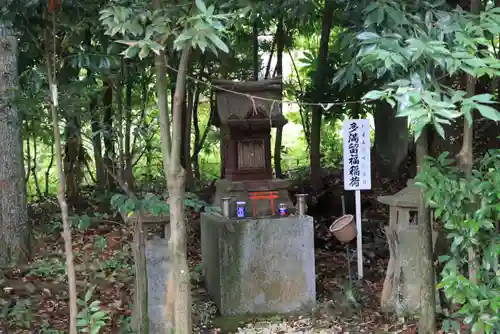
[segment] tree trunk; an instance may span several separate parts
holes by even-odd
[[[310,147],[310,130],[309,113],[307,112],[307,108],[305,108],[301,105],[300,104],[298,105],[299,109],[299,114],[301,118],[301,123],[303,127],[304,135],[309,149]],[[304,91],[299,72],[295,62],[293,58],[292,53],[288,49],[288,53],[290,57],[291,63],[297,78],[297,82],[299,87],[300,92],[303,93]]]
[[[28,186],[30,174],[31,172],[31,162],[32,158],[31,155],[30,130],[29,123],[27,122],[25,130],[26,134],[27,134],[26,139],[26,170],[23,177],[26,187]],[[21,131],[21,138],[23,137],[23,133]],[[24,166],[24,160],[23,161],[23,168]],[[23,158],[24,159],[24,155]]]
[[[192,116],[192,112],[194,107],[195,91],[196,87],[189,87],[187,94],[187,104],[183,103],[184,112],[182,114],[182,120],[183,124],[182,131],[182,139],[181,162],[182,166],[186,172],[186,185],[190,190],[192,186],[193,177],[193,173],[191,163],[191,136]]]
[[[100,111],[96,109],[98,109],[98,101],[97,96],[93,95],[91,99],[89,106],[89,112],[91,116],[91,124],[92,140],[94,156],[95,169],[95,173],[97,182],[97,186],[101,189],[105,188],[106,181],[105,177],[105,171],[103,163],[102,150],[102,119],[100,115]],[[85,33],[85,43],[88,48],[91,48],[92,33],[90,29],[87,29]],[[93,77],[93,73],[89,70],[87,70],[87,75],[95,84],[95,80]]]
[[[199,154],[202,148],[210,130],[211,124],[216,111],[214,105],[214,103],[213,92],[211,93],[210,102],[210,113],[208,122],[202,136],[201,135],[201,139],[195,141],[195,147],[192,159],[193,159],[193,167],[196,174],[198,178],[200,178],[199,163]],[[196,115],[197,117],[197,112],[198,110],[196,107]],[[221,152],[221,155],[223,155],[223,152]],[[195,115],[194,113],[193,116]]]
[[[145,246],[145,241],[146,237],[144,231],[144,225],[142,219],[144,213],[140,212],[137,216],[136,226],[134,226],[134,231],[132,251],[134,259],[135,274],[134,283],[135,287],[134,294],[134,313],[132,325],[135,334],[149,334],[148,300],[148,287],[146,261]]]
[[[198,146],[200,143],[200,131],[198,115],[198,108],[197,104],[195,106],[194,104],[193,115],[194,138],[194,140],[195,144],[192,159],[191,159],[193,163],[193,173],[194,177],[198,180],[202,179],[201,178],[199,167],[199,153],[197,152]],[[197,89],[197,93],[199,96],[198,90],[198,86]],[[196,103],[200,102],[196,101]]]
[[[285,44],[285,35],[283,19],[281,15],[278,19],[278,23],[276,35],[277,55],[276,74],[282,78],[281,83],[283,87],[283,55]],[[283,131],[283,127],[279,126],[276,130],[275,142],[274,153],[274,162],[275,174],[276,178],[283,178],[283,175],[281,167],[281,151]]]
[[[182,140],[182,121],[183,103],[185,92],[186,78],[189,60],[190,47],[186,46],[182,52],[179,64],[174,97],[172,144],[167,179],[167,184],[169,192],[171,230],[171,237],[169,243],[173,251],[172,255],[174,260],[173,277],[175,288],[174,294],[175,298],[174,309],[175,307],[175,333],[189,333],[192,331],[191,314],[191,300],[190,277],[187,259],[187,242],[186,227],[184,209],[185,187],[185,171],[180,164]]]
[[[387,178],[390,180],[394,180],[398,179],[401,165],[407,157],[408,153],[409,140],[408,121],[406,117],[396,117],[396,112],[387,102],[379,102],[374,114],[375,132],[374,148],[375,158],[375,164],[377,171],[377,178]]]
[[[167,83],[166,70],[166,60],[165,53],[162,49],[155,57],[155,70],[156,78],[157,100],[160,117],[160,137],[163,160],[163,166],[165,178],[168,179],[169,164],[171,148],[170,119],[169,112]],[[175,301],[174,272],[174,268],[168,271],[167,284],[167,290],[165,293],[165,302],[164,317],[166,333],[175,332]],[[153,6],[155,10],[162,10],[161,0],[153,0]],[[173,256],[172,241],[171,235],[168,245],[169,256]],[[169,235],[166,231],[164,235]],[[172,220],[170,225],[173,225]]]
[[[271,73],[272,57],[273,59],[274,50],[276,43],[276,39],[274,38],[272,43],[266,68],[264,76],[264,79],[268,79]]]
[[[325,84],[328,62],[328,53],[330,34],[332,26],[334,7],[335,9],[335,2],[331,0],[325,0],[322,29],[320,40],[319,54],[317,60],[317,66],[313,80],[314,91],[316,102],[321,102],[323,95],[322,91]],[[314,106],[312,111],[311,132],[311,146],[310,150],[311,172],[311,184],[314,190],[318,190],[322,188],[321,157],[320,150],[321,136],[322,110],[321,106]]]
[[[259,80],[260,65],[259,52],[259,48],[258,33],[259,35],[258,26],[258,19],[254,18],[253,22],[252,31],[252,38],[253,46],[252,50],[253,54],[253,76],[255,81]]]
[[[422,272],[420,274],[422,279],[421,304],[420,302],[421,311],[419,329],[419,333],[427,334],[436,332],[435,297],[435,277],[433,259],[432,226],[430,216],[430,211],[425,202],[424,192],[422,189],[419,200],[418,211],[418,225],[420,226],[421,240],[421,256],[420,256]],[[417,141],[416,152],[417,168],[417,172],[421,171],[425,156],[428,156],[428,142],[427,133],[428,129],[424,129]]]
[[[471,123],[465,117],[464,121],[463,138],[462,148],[457,156],[458,163],[465,176],[466,179],[470,179],[472,175],[472,171],[474,159],[473,154],[473,124],[472,120],[474,119],[473,110],[471,110]],[[468,251],[468,274],[469,278],[473,283],[477,283],[477,267],[478,267],[475,250],[471,247]],[[475,94],[476,86],[476,78],[470,75],[467,76],[466,96],[470,98]],[[470,10],[472,14],[478,14],[479,12],[481,3],[477,0],[470,0]]]
[[[0,144],[2,148],[0,152],[0,265],[6,265],[12,262],[21,263],[28,260],[30,251],[30,227],[27,214],[26,199],[26,189],[24,181],[24,166],[21,133],[21,120],[17,109],[12,103],[13,94],[12,90],[16,89],[18,80],[17,65],[17,38],[10,22],[0,21],[0,71]]]
[[[46,57],[47,77],[52,99],[50,106],[53,129],[58,181],[58,191],[57,196],[61,211],[63,226],[63,235],[65,251],[69,291],[69,334],[77,334],[77,326],[76,324],[78,311],[77,302],[76,277],[74,262],[74,257],[72,249],[72,239],[71,228],[69,224],[68,206],[66,201],[65,190],[65,181],[63,167],[59,121],[57,111],[58,96],[57,95],[57,86],[55,80],[56,75],[55,71],[56,65],[56,60],[55,31],[52,32],[52,39],[50,39],[48,29],[44,32],[47,48]],[[52,58],[48,48],[49,44],[54,46],[54,53]],[[55,16],[52,14],[52,21],[54,27],[55,25]]]
[[[103,163],[102,150],[101,123],[102,124],[99,110],[97,108],[98,103],[96,97],[92,97],[89,107],[91,116],[91,122],[92,140],[94,156],[96,180],[99,188],[104,189],[105,187],[105,172]]]
[[[134,82],[129,70],[127,67],[127,77],[126,94],[125,101],[126,105],[125,112],[126,112],[125,119],[124,144],[125,163],[124,178],[128,185],[133,192],[134,187],[133,162],[133,151],[131,147],[131,138],[132,116],[132,96],[133,84]],[[143,97],[146,102],[147,100],[148,91],[146,87],[143,91],[144,96]],[[146,140],[146,146],[150,145],[151,140]],[[150,167],[148,164],[148,168]]]
[[[77,116],[72,117],[68,117],[66,126],[65,127],[65,139],[66,137],[64,160],[64,169],[66,184],[67,199],[69,203],[74,203],[79,195],[80,182],[83,174],[82,170],[83,166],[82,160],[83,154],[82,153],[83,148],[81,139],[80,124]]]
[[[45,185],[44,196],[48,198],[49,192],[50,176],[50,172],[52,168],[54,161],[54,147],[55,141],[53,137],[51,145],[51,156],[49,164],[45,172]]]
[[[104,93],[103,100],[104,113],[103,114],[103,134],[105,150],[105,154],[104,161],[106,168],[115,173],[114,162],[115,152],[113,142],[113,104],[112,106],[113,98],[113,90],[111,82],[108,78],[104,84],[106,88]],[[116,188],[114,180],[110,176],[106,176],[107,186],[112,190]]]
[[[192,116],[193,120],[194,132],[195,137],[194,140],[194,149],[193,156],[190,158],[193,163],[193,173],[195,178],[199,180],[201,177],[199,167],[199,156],[198,145],[200,145],[200,150],[202,144],[200,140],[200,133],[198,115],[199,100],[201,91],[198,83],[195,84],[195,89],[193,107]],[[198,79],[201,80],[205,67],[204,57],[202,54],[202,63]],[[209,129],[211,120],[209,116],[209,122],[206,124]]]
[[[34,180],[37,197],[40,199],[42,198],[42,194],[38,177],[37,172],[38,166],[37,162],[38,158],[37,145],[37,139],[35,135],[33,135],[33,163],[31,172],[33,176],[33,180]]]
[[[125,162],[123,126],[123,89],[124,79],[123,81],[124,73],[124,61],[125,60],[121,59],[121,65],[116,84],[115,94],[115,98],[117,107],[116,114],[116,123],[114,126],[116,133],[116,137],[118,153],[118,165],[115,170],[120,180],[124,179]]]

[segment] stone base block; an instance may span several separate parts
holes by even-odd
[[[201,219],[201,236],[202,266],[207,288],[223,316],[245,314],[280,313],[284,314],[312,310],[316,302],[313,218],[308,216],[291,216],[283,218],[264,218],[226,219],[213,213],[203,213]]]
[[[171,270],[170,259],[168,248],[168,239],[165,239],[156,237],[146,242],[146,263],[148,286],[148,305],[149,327],[149,334],[160,334],[164,333],[166,329],[164,315],[165,295],[168,271]]]

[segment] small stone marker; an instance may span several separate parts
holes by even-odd
[[[165,295],[168,271],[170,267],[170,257],[168,253],[168,239],[164,239],[157,237],[153,237],[153,239],[146,241],[146,262],[148,286],[148,303],[149,325],[149,334],[163,334],[165,331],[165,324],[163,311],[165,302]]]

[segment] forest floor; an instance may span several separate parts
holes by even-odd
[[[388,259],[386,250],[380,251],[385,243],[385,238],[375,232],[365,247],[365,277],[361,283],[355,280],[350,285],[345,249],[330,238],[323,238],[326,246],[316,250],[316,264],[318,309],[313,315],[299,317],[239,318],[217,318],[215,305],[208,298],[198,273],[200,261],[199,238],[195,233],[190,238],[189,256],[192,278],[193,295],[195,303],[194,316],[198,333],[308,333],[313,327],[317,333],[416,333],[416,323],[408,319],[395,319],[379,313],[379,299]],[[61,234],[60,211],[55,200],[30,204],[30,216],[34,224],[33,260],[26,266],[4,270],[4,278],[0,280],[0,330],[10,333],[65,333],[68,326],[68,301],[64,249]],[[83,309],[95,300],[100,300],[100,308],[110,315],[101,333],[129,333],[129,324],[132,307],[133,279],[133,262],[130,247],[132,232],[113,214],[92,214],[99,204],[91,203],[73,222],[73,246],[77,276],[77,286]],[[356,260],[354,256],[351,260],[355,276]],[[189,222],[193,226],[199,225],[199,218]],[[89,314],[81,313],[82,324]],[[355,246],[350,248],[351,255],[355,253]]]

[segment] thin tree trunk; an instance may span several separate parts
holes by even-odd
[[[114,173],[115,171],[114,164],[115,152],[113,142],[113,90],[111,81],[109,78],[105,80],[105,90],[103,98],[103,105],[104,109],[103,118],[103,134],[105,150],[104,164],[105,164],[107,169],[108,169]],[[115,187],[115,183],[113,179],[106,175],[107,185],[112,191]]]
[[[48,197],[49,193],[50,177],[50,172],[52,168],[54,161],[54,149],[55,139],[53,138],[51,145],[51,158],[48,166],[45,173],[45,191],[44,193],[45,197]]]
[[[155,70],[156,78],[157,100],[160,117],[160,137],[163,159],[163,166],[165,178],[168,179],[170,155],[171,149],[170,119],[169,114],[168,95],[166,69],[167,62],[163,49],[155,58]],[[175,332],[175,302],[174,269],[178,271],[178,267],[168,271],[167,284],[167,290],[165,293],[165,300],[164,317],[166,333]],[[160,0],[153,0],[153,6],[155,10],[162,10],[162,5]],[[171,235],[168,245],[169,256],[173,257],[173,250],[172,237]],[[171,225],[175,224],[171,219]],[[164,235],[169,235],[166,231]],[[169,227],[173,230],[175,228]]]
[[[102,138],[101,134],[102,124],[100,113],[97,109],[98,102],[96,97],[92,97],[89,107],[91,116],[91,122],[92,140],[94,156],[95,167],[95,171],[97,182],[98,188],[105,189],[105,177],[102,153]]]
[[[274,53],[274,49],[276,44],[276,40],[274,37],[273,42],[271,47],[270,54],[268,60],[264,77],[264,79],[268,79],[270,75],[271,71],[272,59]]]
[[[199,124],[198,113],[199,93],[199,89],[197,84],[196,89],[196,95],[198,98],[196,99],[193,111],[193,119],[194,135],[194,139],[195,145],[193,155],[191,161],[192,159],[193,165],[193,171],[194,177],[199,181],[201,177],[199,167],[199,155],[197,152],[197,148],[200,142],[200,129]]]
[[[374,115],[375,134],[374,143],[374,153],[375,158],[373,162],[377,168],[377,174],[380,179],[386,178],[392,181],[399,179],[401,167],[408,155],[409,138],[408,121],[406,117],[396,117],[396,111],[391,105],[384,101],[380,101],[376,106],[376,111]],[[398,146],[393,144],[398,142]]]
[[[69,306],[70,310],[69,321],[70,319],[69,330],[69,334],[77,334],[77,328],[76,323],[78,311],[77,304],[76,275],[75,271],[72,247],[72,236],[69,221],[68,208],[65,195],[65,178],[63,168],[59,123],[57,111],[57,86],[55,82],[56,47],[55,42],[55,37],[52,36],[52,43],[50,43],[48,29],[45,33],[46,46],[53,44],[54,48],[53,53],[53,60],[47,47],[46,59],[48,83],[53,97],[50,105],[53,127],[55,150],[56,161],[59,184],[57,197],[60,205],[63,224],[63,236],[65,247],[69,292]],[[52,33],[55,34],[55,18],[52,14],[52,19],[53,29]]]
[[[201,150],[212,121],[212,114],[210,110],[209,119],[207,123],[206,128],[203,134],[200,139],[200,133],[198,113],[199,107],[199,100],[201,92],[198,82],[197,81],[196,86],[195,98],[193,106],[193,123],[195,135],[193,154],[191,158],[193,165],[193,171],[195,178],[199,180],[201,176],[199,168],[199,153]],[[201,57],[201,66],[198,78],[199,82],[202,79],[206,64],[205,57],[203,54]]]
[[[193,162],[193,166],[197,166],[195,168],[195,173],[197,168],[199,174],[199,154],[209,133],[212,121],[215,114],[215,109],[212,102],[213,100],[213,96],[211,96],[210,101],[210,112],[209,119],[200,140],[195,142],[196,143],[194,151],[192,158]]]
[[[193,163],[193,171],[195,179],[200,179],[201,175],[199,169],[199,155],[196,151],[197,147],[200,143],[200,133],[198,115],[199,100],[201,91],[198,82],[195,85],[195,86],[192,116],[195,135],[194,143],[195,141],[193,156],[190,158]],[[200,80],[201,80],[205,67],[205,57],[202,55],[200,72],[198,78]],[[207,126],[210,126],[210,123],[207,123]]]
[[[458,163],[463,172],[466,179],[469,180],[472,176],[472,170],[474,161],[473,152],[473,125],[474,113],[471,109],[471,121],[469,122],[466,117],[464,120],[463,139],[462,147],[458,155],[457,154]],[[477,283],[477,278],[478,258],[474,248],[470,247],[468,250],[468,276],[472,283]],[[471,97],[475,95],[476,87],[476,78],[470,75],[467,75],[466,97]],[[481,2],[477,0],[470,0],[470,10],[472,14],[478,14],[480,10]],[[479,330],[472,332],[475,334],[482,333],[484,330]]]
[[[27,122],[26,131],[27,135],[26,142],[26,166],[27,168],[24,175],[25,185],[27,186],[29,181],[29,177],[31,172],[31,160],[32,160],[31,156],[30,133],[30,129],[28,124]]]
[[[309,149],[310,147],[310,133],[309,114],[306,109],[304,109],[302,105],[299,104],[299,113],[301,118],[301,122],[303,127],[305,138]],[[292,54],[289,49],[288,54],[289,54],[292,65],[292,66],[297,77],[297,82],[301,93],[304,92],[303,86],[301,81],[299,72],[295,62],[292,56]]]
[[[186,185],[189,190],[192,186],[193,176],[191,162],[191,135],[192,113],[194,106],[195,93],[196,87],[189,87],[187,94],[187,105],[183,103],[185,110],[183,113],[183,130],[182,139],[183,141],[181,155],[181,159],[182,165],[186,172]]]
[[[0,265],[8,265],[13,262],[17,264],[28,261],[30,253],[30,225],[28,220],[26,202],[26,186],[24,182],[24,170],[23,147],[21,135],[22,124],[18,110],[12,102],[13,98],[13,91],[18,87],[17,54],[18,47],[17,38],[10,22],[0,21],[0,71],[0,143],[1,147],[0,152]]]
[[[100,111],[97,110],[98,105],[98,101],[97,96],[93,95],[91,99],[89,105],[89,112],[91,116],[91,125],[92,139],[94,158],[96,183],[99,189],[104,189],[106,181],[105,178],[105,171],[103,163],[102,150],[102,119],[100,115]],[[89,48],[91,47],[92,33],[90,29],[87,29],[85,33],[85,38],[84,38],[86,46]],[[89,70],[87,70],[87,77],[91,79],[94,84],[95,80],[93,77],[93,73]]]
[[[254,18],[253,22],[252,31],[252,38],[253,46],[252,50],[253,54],[253,72],[254,80],[257,81],[259,80],[260,65],[259,52],[259,48],[258,33],[259,35],[258,26],[258,19]]]
[[[464,119],[463,140],[462,147],[457,157],[459,165],[464,174],[466,179],[470,179],[472,175],[473,161],[473,123],[474,115],[471,109],[471,122],[469,122],[467,118]],[[475,250],[473,248],[469,248],[468,253],[468,274],[469,278],[473,283],[477,283],[477,262]],[[471,97],[475,94],[476,86],[476,78],[470,75],[467,75],[467,84],[466,89],[467,97]],[[470,10],[472,14],[478,14],[480,9],[480,2],[477,0],[471,0],[470,5],[471,5]]]
[[[418,224],[420,228],[421,237],[420,235],[421,244],[420,249],[421,253],[420,260],[423,262],[421,266],[422,270],[420,274],[422,280],[421,301],[420,305],[421,309],[419,329],[419,333],[426,334],[435,333],[436,329],[435,300],[436,302],[435,291],[435,277],[433,259],[432,226],[430,216],[430,211],[426,204],[423,190],[421,190],[418,209]],[[424,158],[428,155],[428,129],[424,129],[417,141],[416,148],[417,172],[421,171],[424,162]]]
[[[124,60],[122,59],[115,93],[117,106],[117,112],[116,125],[114,126],[117,130],[118,144],[117,142],[118,150],[118,156],[119,166],[117,166],[116,170],[120,180],[124,179],[125,160],[123,126],[123,88],[124,66]]]
[[[285,44],[285,35],[283,18],[281,15],[278,19],[278,23],[276,35],[277,54],[276,75],[282,77],[283,71],[283,55]],[[281,167],[281,151],[283,131],[283,126],[279,126],[276,130],[275,142],[274,153],[274,162],[275,174],[276,178],[283,178],[283,175]],[[283,87],[283,77],[281,80],[281,84]]]
[[[37,153],[37,142],[35,134],[33,137],[33,165],[31,169],[35,185],[37,196],[40,200],[42,198],[42,194],[37,173],[37,158],[38,160]]]
[[[81,137],[79,121],[77,116],[72,117],[68,117],[66,126],[65,127],[65,135],[66,141],[64,147],[65,151],[63,169],[65,176],[67,199],[69,203],[74,203],[79,195],[79,188],[82,174],[81,157],[82,152]]]
[[[189,60],[190,47],[186,46],[182,51],[177,75],[176,86],[174,97],[172,143],[169,168],[167,178],[167,183],[169,192],[171,233],[171,237],[169,241],[172,245],[174,264],[175,304],[175,333],[190,333],[192,330],[191,315],[191,300],[190,277],[187,259],[187,242],[186,227],[184,209],[185,187],[185,180],[186,174],[180,163],[182,140],[182,116],[186,82],[186,78]]]
[[[316,102],[321,102],[320,100],[323,96],[323,91],[324,89],[328,64],[328,53],[329,41],[333,20],[333,14],[335,6],[335,2],[331,0],[325,0],[322,29],[320,40],[320,45],[316,71],[313,78],[314,92],[316,98]],[[314,106],[312,111],[311,132],[310,163],[311,161],[311,184],[314,190],[318,190],[322,188],[321,157],[320,149],[321,139],[321,126],[323,113],[322,106]]]
[[[126,111],[125,122],[124,144],[125,158],[125,165],[124,176],[125,180],[128,184],[130,189],[134,190],[134,179],[132,162],[133,158],[133,151],[131,147],[131,138],[132,116],[132,99],[133,79],[130,73],[129,67],[127,67],[127,81],[125,102],[126,104],[125,113]],[[148,91],[146,87],[143,91],[145,101],[149,100],[148,99]],[[144,111],[146,108],[144,105]]]
[[[148,287],[146,262],[145,253],[145,239],[144,226],[142,218],[142,211],[137,216],[136,226],[134,228],[133,244],[132,249],[134,258],[135,274],[134,282],[136,289],[134,295],[134,316],[136,319],[134,333],[141,334],[149,334],[148,300]]]

